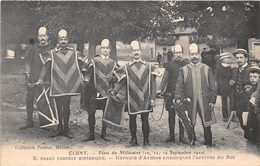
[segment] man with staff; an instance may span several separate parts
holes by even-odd
[[[165,100],[165,107],[168,112],[168,120],[169,130],[170,136],[164,141],[169,142],[175,142],[175,119],[176,115],[175,108],[171,106],[173,105],[173,100],[175,96],[175,85],[177,81],[178,78],[179,68],[184,66],[189,63],[188,60],[183,60],[183,47],[179,44],[177,44],[171,48],[174,53],[174,60],[171,61],[164,64],[165,69],[161,83],[159,88],[157,92],[157,94],[163,95]],[[184,128],[179,118],[179,141],[185,143],[186,143],[184,136]],[[165,88],[165,93],[164,91]]]
[[[34,125],[33,118],[34,100],[37,95],[39,95],[40,88],[36,86],[31,85],[37,81],[38,81],[41,71],[43,65],[42,64],[39,54],[52,49],[54,47],[47,41],[49,40],[49,36],[46,27],[40,27],[38,31],[38,37],[39,43],[35,45],[28,50],[25,55],[24,62],[25,60],[24,74],[26,79],[27,85],[26,109],[27,113],[27,121],[26,125],[23,126],[18,129],[22,130],[33,127]],[[50,77],[46,77],[44,81],[49,82],[50,82]]]
[[[212,140],[211,125],[216,122],[214,111],[214,105],[216,101],[217,94],[216,90],[216,82],[213,74],[210,67],[202,63],[201,62],[201,56],[199,52],[199,48],[197,44],[194,43],[189,46],[190,63],[181,68],[180,69],[177,82],[176,84],[175,101],[176,104],[180,104],[182,100],[189,98],[191,100],[190,104],[186,105],[186,109],[188,112],[188,120],[189,118],[194,129],[196,122],[197,113],[199,114],[203,126],[204,132],[205,145],[212,146]],[[195,136],[190,144],[195,145]]]

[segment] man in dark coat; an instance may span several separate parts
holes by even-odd
[[[229,59],[231,55],[232,57],[231,53],[222,53],[219,58],[220,62],[217,66],[216,68],[216,72],[215,74],[217,82],[217,86],[218,95],[222,96],[221,97],[221,99],[222,111],[223,121],[226,122],[228,121],[228,111],[231,109],[227,107],[229,106],[230,108],[231,104],[231,90],[232,90],[230,85],[229,82],[232,78],[232,69],[230,64],[229,63]],[[229,98],[229,105],[228,102],[228,96]]]
[[[234,86],[232,94],[233,95],[232,110],[235,110],[241,126],[242,128],[245,132],[244,137],[247,138],[246,131],[247,131],[246,126],[243,126],[242,115],[242,113],[246,111],[247,103],[246,99],[247,95],[243,87],[244,83],[249,81],[249,78],[248,73],[246,69],[250,68],[250,66],[248,63],[248,59],[249,55],[246,50],[242,49],[238,49],[232,54],[235,56],[238,66],[239,67],[233,70],[232,79],[230,82],[231,85],[235,85]]]
[[[35,86],[31,86],[31,84],[36,82],[39,78],[43,64],[42,63],[39,54],[52,49],[54,47],[47,41],[49,40],[49,36],[45,27],[41,27],[38,31],[38,36],[39,44],[37,44],[33,46],[26,52],[24,60],[25,62],[24,72],[27,83],[27,92],[26,105],[27,117],[27,121],[26,125],[19,128],[21,130],[28,128],[30,128],[34,126],[33,120],[34,98],[36,98],[38,93],[39,93],[39,87]],[[46,82],[50,81],[50,77],[46,77]]]
[[[164,96],[165,100],[165,107],[168,112],[168,118],[169,130],[170,136],[164,141],[169,142],[175,142],[175,135],[174,137],[175,129],[175,114],[176,116],[175,108],[171,107],[173,106],[173,100],[175,96],[175,87],[178,78],[179,68],[184,66],[190,62],[187,60],[183,60],[182,58],[184,53],[183,52],[183,47],[179,44],[178,44],[173,47],[174,51],[174,55],[175,59],[169,62],[164,65],[165,69],[161,84],[157,92],[157,94]],[[184,137],[184,128],[179,118],[179,141],[185,143],[186,143]]]
[[[190,60],[191,62],[180,69],[176,85],[175,100],[176,104],[179,104],[183,99],[188,98],[191,100],[190,104],[185,106],[188,112],[188,116],[190,120],[193,127],[195,127],[197,114],[198,112],[201,119],[204,131],[205,145],[212,146],[212,140],[211,125],[216,122],[214,111],[214,105],[216,101],[217,94],[216,93],[217,88],[215,78],[212,72],[210,67],[202,63],[201,62],[201,56],[199,53],[199,49],[197,44],[194,43],[189,46]],[[195,139],[194,137],[192,145],[195,145]]]

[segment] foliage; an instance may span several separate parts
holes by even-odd
[[[212,35],[213,37],[212,41],[209,42],[214,45],[233,45],[234,41],[238,43],[238,47],[240,46],[246,48],[247,44],[246,42],[248,38],[257,36],[257,29],[260,28],[256,24],[257,16],[258,2],[248,1],[250,2],[240,1],[211,1],[189,2],[181,1],[176,3],[174,7],[179,9],[177,14],[184,19],[180,24],[185,27],[193,27],[197,29],[199,36],[204,38],[208,35]]]

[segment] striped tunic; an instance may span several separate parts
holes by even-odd
[[[93,76],[94,86],[97,91],[98,95],[97,93],[96,99],[103,99],[107,98],[108,94],[107,93],[110,88],[112,88],[107,79],[107,75],[111,75],[114,70],[115,69],[117,64],[116,63],[113,59],[110,58],[104,59],[100,56],[97,56],[91,60],[91,63],[89,67],[93,66],[94,73]]]
[[[119,80],[119,84],[123,82],[123,80],[126,80],[126,90],[128,107],[128,111],[129,115],[133,115],[152,111],[150,104],[150,100],[155,100],[155,90],[156,92],[155,78],[153,81],[152,75],[155,75],[160,76],[159,70],[155,68],[155,67],[144,61],[140,61],[136,62],[132,61],[127,64],[122,68],[114,72],[117,77]]]
[[[53,97],[63,96],[70,95],[79,95],[81,94],[82,82],[82,74],[81,74],[79,66],[78,61],[79,60],[83,61],[84,57],[80,54],[81,55],[78,55],[78,51],[68,47],[67,49],[67,53],[65,55],[62,53],[56,48],[48,52],[41,54],[40,56],[44,64],[45,64],[49,61],[51,61],[51,79],[50,96]]]
[[[202,63],[196,65],[196,66],[191,63],[180,69],[179,76],[176,85],[175,99],[191,98],[191,102],[188,106],[187,104],[187,109],[191,115],[190,119],[192,120],[192,124],[194,127],[196,122],[197,108],[199,107],[201,111],[202,115],[201,115],[204,128],[205,127],[207,127],[216,122],[215,116],[214,115],[214,111],[209,109],[209,103],[211,103],[215,104],[217,95],[216,94],[216,82],[213,74],[210,68],[206,65]]]

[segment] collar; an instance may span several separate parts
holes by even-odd
[[[55,51],[56,52],[57,52],[63,49],[73,50],[71,51],[75,50],[74,49],[68,45],[64,48],[60,47],[62,46],[58,46],[54,49]]]
[[[145,64],[148,63],[144,60],[142,60],[141,58],[137,60],[133,59],[130,63],[130,66],[138,62]]]
[[[201,64],[201,62],[196,63],[198,64],[193,64],[192,61],[190,64],[195,67],[202,65]]]
[[[248,63],[246,62],[245,64],[238,68],[245,69],[243,68],[247,67]]]
[[[102,59],[106,60],[110,57],[109,56],[100,55]]]

